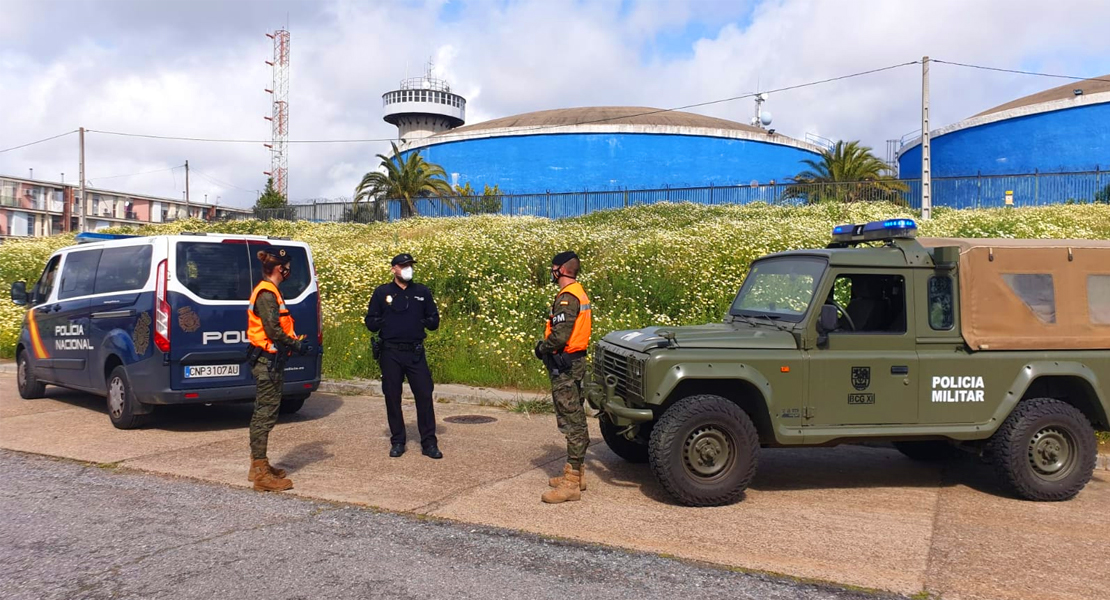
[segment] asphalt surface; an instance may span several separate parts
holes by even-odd
[[[212,598],[234,597],[297,598],[484,598],[594,598],[851,599],[896,598],[714,568],[650,555],[555,540],[498,529],[419,518],[175,478],[0,450],[0,516],[0,595],[7,599],[90,598]]]

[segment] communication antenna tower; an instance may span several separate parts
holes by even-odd
[[[290,35],[287,29],[280,29],[271,34],[266,34],[273,42],[273,59],[265,63],[272,67],[272,86],[265,90],[272,95],[271,116],[264,117],[271,122],[272,142],[264,145],[271,151],[271,169],[264,173],[273,178],[275,190],[284,198],[288,199],[287,167],[288,163],[289,80]]]

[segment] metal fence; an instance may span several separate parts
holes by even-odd
[[[845,202],[887,201],[920,210],[921,184],[919,178],[878,182],[859,182],[810,184],[791,182],[761,185],[716,186],[689,188],[667,188],[640,190],[616,190],[503,195],[488,197],[420,198],[414,202],[416,213],[421,216],[446,217],[480,213],[543,217],[555,219],[580,216],[598,211],[667,202],[688,202],[710,205],[741,204],[760,202],[777,205],[802,205],[826,201]],[[1110,203],[1110,174],[1099,171],[1086,172],[940,178],[932,179],[933,207],[972,208],[1016,207],[1070,203]],[[364,202],[356,207],[349,202],[317,202],[256,211],[257,218],[327,222],[352,222],[393,221],[405,217],[401,201],[389,200],[382,203]]]

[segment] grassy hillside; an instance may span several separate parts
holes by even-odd
[[[833,225],[912,215],[892,205],[821,205],[802,208],[665,204],[598,213],[561,222],[529,217],[480,216],[450,219],[415,219],[400,223],[328,224],[247,221],[213,224],[191,221],[144,227],[126,232],[145,234],[202,231],[286,236],[312,244],[324,302],[326,374],[333,377],[377,377],[362,319],[372,288],[388,280],[389,258],[404,251],[417,257],[416,279],[431,287],[443,313],[442,327],[429,336],[429,356],[437,381],[533,389],[544,389],[547,378],[530,349],[542,333],[549,302],[556,290],[547,280],[551,255],[572,248],[583,257],[584,271],[580,279],[593,300],[595,339],[612,330],[659,324],[684,324],[720,320],[752,260],[764,254],[782,250],[826,245]],[[937,210],[933,221],[921,224],[921,235],[979,237],[1088,238],[1110,239],[1110,205],[1081,205],[978,211]],[[6,289],[14,280],[34,281],[51,251],[72,243],[71,235],[0,244],[0,284]],[[0,303],[0,355],[11,357],[24,311],[6,301]]]

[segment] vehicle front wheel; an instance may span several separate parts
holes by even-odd
[[[32,366],[29,362],[26,350],[20,352],[17,358],[17,385],[20,396],[24,399],[38,399],[44,397],[45,393],[45,385],[37,380],[34,375]]]
[[[715,506],[729,504],[739,500],[755,474],[760,444],[757,432],[749,416],[734,403],[723,397],[712,395],[696,395],[682,399],[669,408],[657,422],[652,432],[649,447],[650,465],[656,477],[667,492],[680,503],[691,506]]]
[[[1003,482],[1018,496],[1024,499],[1038,501],[1059,501],[1072,499],[1092,477],[1097,457],[1097,442],[1093,428],[1084,414],[1074,407],[1061,401],[1048,398],[1038,398],[1020,402],[990,439],[988,450],[992,461]]]
[[[638,440],[631,440],[620,434],[620,428],[613,424],[605,414],[599,416],[599,425],[602,436],[608,447],[618,456],[631,463],[644,463],[649,460],[648,443]]]
[[[911,441],[893,442],[893,447],[912,460],[924,462],[941,462],[955,460],[961,457],[964,453],[949,442],[937,440],[926,440],[922,441]]]
[[[292,414],[298,412],[303,406],[308,397],[309,396],[295,396],[291,397],[283,397],[281,403],[279,410],[280,414]]]
[[[108,378],[107,385],[107,405],[109,418],[114,426],[119,429],[131,429],[139,427],[144,423],[147,415],[143,414],[137,414],[139,408],[137,399],[130,384],[129,379],[123,366],[118,366],[113,369]]]

